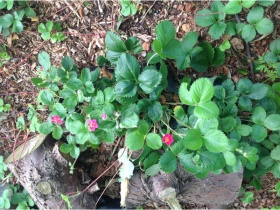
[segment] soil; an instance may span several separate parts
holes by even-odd
[[[139,57],[140,61],[145,59],[146,53],[150,50],[152,41],[155,37],[154,29],[158,22],[165,19],[171,20],[175,26],[178,38],[183,37],[187,31],[195,31],[200,35],[199,39],[210,41],[212,45],[216,46],[221,43],[210,38],[206,29],[195,25],[194,16],[197,11],[210,5],[212,1],[143,1],[139,2],[136,15],[125,17],[120,21],[120,6],[118,1],[85,1],[81,0],[65,1],[30,1],[30,6],[36,11],[37,17],[31,19],[27,18],[23,19],[24,31],[20,34],[13,34],[8,37],[0,36],[0,41],[7,46],[7,50],[12,59],[4,62],[4,66],[0,68],[0,97],[7,103],[11,104],[11,111],[0,117],[0,153],[6,157],[18,145],[33,137],[35,133],[27,133],[16,128],[17,117],[22,116],[26,119],[28,111],[28,104],[35,105],[39,89],[32,84],[30,79],[36,76],[36,69],[38,65],[37,56],[39,52],[44,51],[50,53],[52,65],[59,65],[62,58],[67,55],[71,56],[79,68],[95,66],[97,57],[104,54],[104,38],[107,31],[115,31],[123,37],[134,36],[138,37],[142,43],[143,51]],[[215,69],[211,69],[205,74],[194,72],[190,69],[179,72],[173,69],[173,74],[180,78],[187,75],[193,77],[221,75],[230,76],[236,82],[242,77],[247,76],[251,77],[245,48],[240,39],[231,40],[233,49],[225,64]],[[244,182],[245,191],[253,191],[256,199],[248,205],[243,205],[241,201],[242,196],[234,201],[232,208],[270,208],[280,204],[275,192],[271,191],[279,180],[268,174],[262,178],[264,185],[262,190],[257,191]],[[92,178],[103,172],[110,164],[104,160],[110,155],[113,160],[116,156],[114,145],[108,146],[102,144],[97,153],[92,156],[85,154],[81,156],[79,170],[87,172]],[[43,41],[37,31],[39,23],[48,21],[61,22],[64,34],[68,37],[63,42],[55,43],[48,41]],[[257,59],[257,55],[263,55],[272,40],[279,37],[276,32],[258,41],[251,43],[250,47],[252,59]],[[266,8],[266,15],[274,19],[276,31],[279,27],[278,7]],[[114,176],[116,169],[112,169],[107,172],[103,178],[104,186]],[[263,81],[267,75],[255,74],[256,80]],[[203,206],[186,205],[185,208],[207,208]],[[108,195],[114,195],[119,192],[107,192]],[[13,11],[20,7],[15,4]],[[119,185],[114,180],[112,185]],[[6,11],[0,11],[1,16]],[[99,157],[97,162],[95,157]],[[240,18],[244,18],[241,14]]]

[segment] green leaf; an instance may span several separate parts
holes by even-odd
[[[151,120],[155,123],[159,121],[161,118],[163,114],[163,110],[161,105],[158,101],[154,101],[148,108],[148,115]]]
[[[113,51],[114,52],[125,52],[127,50],[125,45],[121,38],[119,36],[112,32],[107,32],[105,39],[106,48],[109,50]]]
[[[221,153],[214,153],[207,151],[205,151],[200,153],[200,159],[202,164],[205,169],[213,171],[219,170],[225,167],[226,165],[226,163],[223,157],[223,154]]]
[[[267,136],[267,131],[265,127],[261,125],[254,124],[252,127],[252,133],[253,137],[256,142],[260,142],[264,140]]]
[[[214,96],[219,99],[219,100],[224,101],[226,94],[225,89],[221,86],[214,86]]]
[[[160,168],[159,164],[154,164],[156,165],[153,165],[145,170],[145,176],[154,176],[160,172]]]
[[[174,109],[174,115],[177,121],[178,118],[178,123],[179,125],[183,123],[184,124],[186,124],[188,122],[188,118],[185,112],[183,107],[181,106],[176,106]]]
[[[67,56],[66,56],[62,59],[61,63],[63,67],[66,71],[71,71],[73,69],[74,65],[74,61],[71,57]]]
[[[242,6],[241,6],[239,1],[231,0],[233,1],[230,1],[226,4],[224,8],[224,12],[227,14],[236,14],[241,12],[242,10]]]
[[[195,106],[194,113],[198,118],[206,119],[209,119],[217,117],[219,114],[219,109],[217,105],[213,102],[212,101],[208,101],[208,102],[203,103],[196,107]]]
[[[256,1],[257,0],[243,0],[241,3],[243,7],[248,9],[254,5]]]
[[[193,155],[191,154],[186,154],[180,153],[178,156],[179,161],[180,163],[184,168],[187,172],[195,174],[199,172],[200,171],[200,167],[194,164],[194,162],[192,158],[193,158]]]
[[[252,108],[252,103],[249,97],[245,96],[241,96],[238,101],[238,105],[241,110],[244,111],[250,111]]]
[[[66,84],[67,87],[73,90],[77,90],[80,89],[83,85],[83,83],[80,79],[74,78],[70,79],[69,79]]]
[[[75,146],[74,147],[70,152],[71,157],[75,158],[76,159],[79,157],[80,153],[80,148]]]
[[[160,154],[156,151],[152,152],[151,152],[143,162],[144,168],[145,170],[155,164],[159,162]]]
[[[258,0],[258,4],[265,7],[272,6],[275,2],[275,0]]]
[[[220,1],[214,1],[211,6],[211,10],[213,13],[217,13],[215,15],[215,19],[219,21],[223,21],[225,18],[225,14],[223,10],[224,10],[224,6],[222,2]]]
[[[235,118],[231,117],[224,117],[226,118],[221,118],[220,121],[221,130],[225,132],[230,132],[235,127],[236,123],[236,122]]]
[[[203,139],[202,141],[201,133],[196,129],[193,129],[189,130],[185,137],[183,139],[183,143],[186,148],[192,150],[197,150],[201,148],[203,144]]]
[[[28,7],[26,8],[24,9],[26,10],[24,10],[27,17],[32,18],[32,17],[36,17],[36,13],[32,8]]]
[[[77,134],[82,131],[85,130],[85,127],[83,123],[77,120],[75,121],[70,122],[68,130],[71,132],[69,133],[76,134]]]
[[[54,110],[58,113],[56,114],[62,117],[64,117],[66,114],[66,110],[64,106],[60,103],[55,103],[53,109],[54,107]]]
[[[193,49],[194,45],[196,44],[198,40],[198,36],[196,32],[191,32],[193,31],[189,32],[185,35],[185,36],[182,41],[182,49],[183,51],[188,53],[189,52]]]
[[[203,103],[209,101],[213,97],[214,93],[214,89],[213,85],[210,81],[209,79],[205,78],[201,78],[199,79],[198,79],[191,85],[190,92],[192,99],[196,104]]]
[[[210,36],[215,40],[219,39],[224,33],[226,29],[226,25],[227,27],[226,23],[222,22],[218,22],[214,24],[210,27],[209,32]]]
[[[254,199],[254,193],[252,192],[246,192],[245,195],[245,197],[241,199],[242,203],[246,204],[251,203]]]
[[[253,84],[251,91],[251,93],[247,96],[252,99],[259,100],[263,99],[266,95],[268,91],[268,89],[267,85],[259,83],[255,83],[257,84]]]
[[[255,37],[256,35],[256,31],[253,25],[249,24],[247,24],[243,26],[241,31],[241,35],[243,39],[247,42],[248,42],[252,41]]]
[[[46,122],[42,123],[39,127],[39,132],[45,135],[46,135],[52,132],[53,131],[53,127],[54,127],[52,123],[50,122]]]
[[[270,47],[269,47],[272,52],[277,55],[279,55],[280,53],[280,39],[278,39],[274,40],[272,43],[271,41]]]
[[[255,6],[257,7],[252,8],[248,14],[247,19],[248,22],[253,25],[257,23],[262,19],[263,19],[264,11],[265,10],[261,7],[259,6]]]
[[[188,84],[186,83],[182,83],[179,89],[179,97],[181,102],[187,105],[193,106],[196,104],[193,101],[192,97],[188,89]]]
[[[175,28],[172,23],[168,20],[163,20],[165,21],[161,21],[155,28],[156,38],[162,43],[163,47],[169,43],[175,36],[176,33]]]
[[[158,71],[154,70],[145,70],[140,74],[138,78],[139,82],[139,86],[141,87],[144,92],[144,93],[148,94],[152,92],[155,87],[157,87],[161,80],[162,76]]]
[[[0,18],[0,25],[4,28],[8,28],[13,24],[14,20],[13,16],[11,14],[7,14],[3,16]]]
[[[209,151],[214,153],[223,152],[227,150],[229,142],[227,137],[226,137],[224,133],[218,130],[212,130],[208,132],[203,136],[203,140],[206,147]]]
[[[172,59],[176,59],[181,53],[182,48],[181,43],[180,41],[174,38],[170,41],[164,46],[163,45],[162,51],[161,51],[163,55],[167,57]]]
[[[49,32],[51,32],[53,27],[53,22],[51,21],[47,21],[45,25],[46,25],[46,29],[47,28]]]
[[[38,56],[38,60],[39,64],[43,67],[44,70],[49,70],[51,67],[50,57],[49,54],[43,51],[39,53]]]
[[[91,76],[90,69],[89,68],[85,68],[83,69],[82,69],[81,73],[81,77],[80,78],[84,83],[88,81],[91,81]]]
[[[225,61],[225,52],[221,51],[219,48],[215,48],[214,51],[215,52],[214,54],[213,61],[212,59],[211,63],[213,66],[218,66],[222,65]]]
[[[70,153],[70,152],[74,147],[74,145],[72,144],[63,143],[60,147],[60,150],[64,153]]]
[[[152,133],[148,133],[150,134],[147,134],[146,138],[146,142],[148,146],[155,150],[160,149],[162,146],[162,142],[161,138],[158,134]]]
[[[209,131],[212,130],[217,130],[219,125],[219,123],[217,119],[215,118],[211,118],[213,119],[200,119],[197,123],[197,127],[202,134],[204,134]]]
[[[52,105],[54,102],[54,98],[52,92],[48,90],[41,90],[39,94],[40,98],[40,99],[44,105]]]
[[[257,107],[256,107],[253,113],[252,117],[252,121],[257,124],[263,124],[263,123],[266,118],[266,112],[263,107],[259,106]]]
[[[23,30],[23,25],[21,21],[19,20],[14,20],[12,30],[12,32],[19,33],[21,33]]]
[[[148,123],[146,123],[148,122],[144,120],[140,120],[138,124],[138,128],[139,132],[143,134],[144,135],[146,135],[148,132],[150,128]]]
[[[227,165],[232,166],[236,165],[236,157],[232,152],[226,151],[222,153],[224,154],[223,155]]]
[[[115,71],[115,74],[117,81],[124,80],[137,81],[138,76],[139,76],[140,67],[139,63],[136,59],[136,58],[128,54],[122,54],[118,60],[117,63]]]
[[[280,163],[278,162],[276,162],[272,167],[272,169],[271,170],[274,176],[279,179],[280,177]]]
[[[198,11],[195,17],[195,23],[200,26],[205,27],[209,26],[215,23],[216,21],[215,16],[212,11],[211,11],[207,9],[203,9],[199,11]]]
[[[265,34],[271,33],[272,32],[274,28],[274,24],[273,23],[270,19],[266,18],[263,18],[262,20],[255,24],[255,27],[258,33],[262,35]]]
[[[161,169],[165,172],[171,173],[175,171],[177,166],[177,163],[175,154],[170,150],[168,150],[168,151],[164,153],[161,157],[159,161],[159,165]]]
[[[54,127],[52,134],[53,138],[58,140],[62,137],[63,131],[61,127],[61,126],[58,125]]]
[[[232,36],[236,34],[236,30],[235,27],[236,23],[232,21],[230,21],[226,23],[227,25],[225,32],[226,34]]]
[[[267,156],[263,157],[260,161],[260,162],[266,169],[271,167],[275,163],[275,159],[274,161],[270,156]]]
[[[139,121],[139,117],[136,112],[133,105],[130,105],[125,107],[126,111],[122,111],[121,116],[121,126],[125,127],[126,128],[135,128],[137,125]]]
[[[269,140],[274,143],[276,144],[280,144],[280,135],[276,134],[272,134],[269,136]]]
[[[192,56],[191,61],[191,67],[195,69],[197,71],[202,72],[206,71],[208,67],[212,61],[214,57],[214,50],[212,46],[207,42],[201,42],[199,45],[203,50],[199,53],[195,55]]]
[[[261,180],[257,177],[253,178],[253,179],[249,184],[249,186],[251,186],[255,187],[256,190],[261,190],[262,189],[262,185]]]
[[[278,114],[272,114],[268,116],[263,123],[264,126],[269,129],[273,131],[280,130],[280,115]]]
[[[223,41],[223,42],[219,47],[219,48],[221,51],[225,51],[231,48],[231,45],[229,41],[227,40]]]
[[[236,131],[242,136],[247,136],[251,134],[252,132],[252,127],[248,125],[242,124],[240,126],[239,124],[236,128]]]
[[[275,160],[278,161],[280,160],[280,154],[279,156],[280,152],[280,145],[276,146],[271,152],[270,157]]]
[[[116,95],[120,95],[122,97],[134,97],[132,96],[136,95],[137,90],[137,86],[136,86],[135,82],[127,80],[123,80],[119,82],[118,82],[115,87],[115,93]]]
[[[144,140],[145,136],[137,130],[134,130],[134,131],[127,133],[125,141],[125,144],[129,149],[134,151],[139,150],[144,146]]]
[[[135,53],[133,54],[138,54],[142,52],[142,47],[140,42],[138,38],[136,37],[129,37],[125,42],[125,44],[127,48],[127,50],[130,50],[128,51]]]

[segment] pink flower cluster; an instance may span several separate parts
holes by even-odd
[[[60,116],[56,115],[58,116],[51,116],[51,121],[53,124],[57,124],[61,125],[62,124],[62,120],[61,120]]]
[[[89,119],[88,122],[88,126],[91,131],[95,131],[98,127],[97,121],[94,119],[93,120]]]
[[[174,142],[174,140],[172,134],[165,134],[162,138],[163,143],[164,143],[169,146]]]

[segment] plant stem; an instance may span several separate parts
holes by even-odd
[[[150,61],[153,60],[151,59],[157,55],[159,54],[157,53],[156,53],[148,60],[147,65],[148,66]]]
[[[158,196],[161,200],[165,202],[169,205],[170,209],[175,210],[180,210],[182,209],[177,198],[176,197],[176,193],[174,188],[169,187],[165,189],[160,192],[159,192]]]

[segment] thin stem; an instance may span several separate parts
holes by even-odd
[[[153,60],[151,59],[157,55],[159,54],[157,53],[156,53],[148,60],[147,65],[148,66],[150,61]]]
[[[184,126],[190,129],[191,129],[193,128],[185,124],[174,116],[175,115],[171,115],[172,118],[173,116],[173,118]]]
[[[176,135],[182,137],[186,136],[182,134],[180,134],[173,129],[167,124],[162,120],[160,121],[168,127],[169,130],[170,128],[170,132],[171,131]]]

